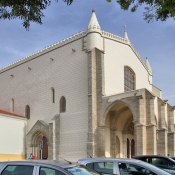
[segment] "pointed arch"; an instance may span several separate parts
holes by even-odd
[[[119,158],[120,156],[120,141],[117,135],[116,138],[116,157]]]
[[[135,88],[136,84],[136,78],[135,73],[130,67],[126,66],[124,66],[124,91],[127,92],[125,91],[130,91],[136,89],[136,86]]]
[[[30,119],[30,108],[28,104],[25,109],[25,117],[28,119]]]
[[[66,112],[66,99],[63,95],[60,100],[60,113],[62,113]]]

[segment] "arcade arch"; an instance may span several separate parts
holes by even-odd
[[[38,131],[33,135],[32,140],[32,154],[36,156],[37,160],[38,159],[48,158],[48,141],[47,137],[43,132],[39,131]],[[42,152],[40,149],[40,143],[42,137]]]
[[[133,114],[128,105],[123,102],[118,101],[114,103],[114,104],[108,111],[105,118],[105,156],[108,157],[125,157],[131,158],[135,153],[135,142],[134,133]]]

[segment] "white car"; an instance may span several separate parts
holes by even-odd
[[[147,163],[140,160],[131,159],[119,158],[83,158],[85,159],[80,159],[79,158],[78,163],[86,166],[96,171],[101,174],[115,175],[169,175],[171,174],[157,167]]]

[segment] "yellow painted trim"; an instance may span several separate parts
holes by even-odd
[[[0,152],[0,161],[4,161],[13,160],[20,160],[25,159],[25,155],[15,154],[1,154]]]

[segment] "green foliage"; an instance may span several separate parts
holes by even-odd
[[[175,20],[175,0],[116,0],[116,2],[120,5],[123,10],[128,10],[130,7],[132,12],[135,12],[139,6],[143,5],[146,6],[145,9],[144,15],[144,19],[149,22],[155,20],[153,19],[164,21],[169,18],[174,18]],[[111,0],[106,0],[107,2],[111,2]]]
[[[51,0],[0,0],[0,19],[9,19],[9,20],[13,19],[18,18],[22,20],[22,25],[28,30],[29,30],[30,24],[30,22],[35,22],[41,24],[42,24],[42,22],[41,18],[45,16],[44,15],[42,11],[48,7],[51,3]],[[72,0],[62,0],[68,4],[69,5],[74,1]],[[59,0],[55,0],[57,1]]]

